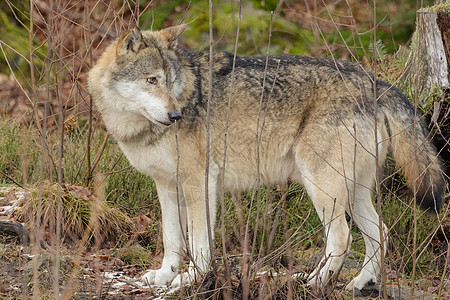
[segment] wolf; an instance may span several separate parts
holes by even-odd
[[[205,273],[210,267],[213,247],[211,238],[216,218],[216,199],[218,191],[239,192],[262,184],[271,185],[289,181],[302,183],[324,225],[326,241],[323,258],[308,278],[309,284],[320,287],[330,283],[342,266],[351,242],[351,236],[346,218],[347,213],[362,232],[366,251],[363,266],[359,274],[347,285],[347,289],[361,289],[369,283],[376,282],[380,270],[382,253],[386,248],[387,228],[380,220],[371,199],[379,168],[383,166],[389,149],[395,159],[397,168],[402,171],[417,203],[423,208],[435,212],[439,211],[444,185],[441,163],[436,150],[428,138],[427,127],[405,95],[392,85],[376,79],[358,64],[347,61],[291,55],[279,55],[263,57],[235,57],[230,53],[214,52],[210,77],[210,53],[191,51],[178,45],[177,40],[185,28],[185,24],[156,31],[147,31],[135,28],[126,32],[106,48],[88,75],[88,89],[108,130],[128,159],[131,165],[154,180],[161,205],[164,253],[161,269],[147,271],[141,278],[150,285],[179,285],[192,282],[197,269]],[[183,255],[189,250],[192,262],[183,270]]]

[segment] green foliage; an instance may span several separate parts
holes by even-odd
[[[397,13],[393,14],[389,9],[388,5],[377,5],[377,20],[380,20],[379,27],[380,30],[377,30],[377,39],[381,39],[386,46],[388,53],[393,53],[398,49],[398,45],[407,43],[410,39],[415,29],[416,10],[419,8],[421,3],[414,0],[409,0],[405,1],[400,1],[394,4],[395,9],[402,13]],[[425,7],[433,4],[433,0],[423,0],[423,6]]]
[[[141,19],[141,24],[146,28],[150,28],[150,18],[154,20],[153,30],[162,28],[169,15],[171,19],[187,22],[193,21],[188,27],[182,38],[194,50],[205,50],[209,48],[209,8],[207,0],[191,4],[187,11],[175,11],[175,7],[187,7],[187,1],[178,0],[173,2],[163,2],[157,9],[157,13],[150,11],[144,13]],[[242,2],[242,8],[240,34],[238,49],[239,55],[266,55],[269,37],[270,17],[270,12],[277,8],[278,1],[266,1],[254,0],[250,2]],[[397,50],[398,44],[408,42],[414,29],[416,1],[402,1],[396,4],[379,5],[376,18],[380,20],[377,32],[377,46],[384,45],[383,54],[392,53]],[[325,41],[315,37],[310,28],[305,28],[283,17],[283,8],[278,15],[273,15],[273,19],[270,54],[286,53],[297,54],[309,54],[316,49],[324,46]],[[355,28],[337,25],[337,30],[322,31],[327,44],[332,45],[335,57],[348,57],[348,50],[352,51],[358,61],[368,54],[373,37],[370,20],[357,16],[361,23]],[[215,50],[233,52],[238,24],[238,16],[239,6],[238,2],[228,1],[213,1],[213,27]],[[397,10],[402,11],[402,14],[390,12],[389,6],[393,6]],[[319,17],[329,19],[328,14],[323,12]],[[373,15],[371,6],[368,11],[364,10],[368,15]],[[432,1],[425,1],[425,6]]]
[[[279,5],[279,1],[277,0],[252,0],[254,7],[259,9],[263,9],[267,11],[274,11],[277,7]]]
[[[266,55],[270,28],[270,13],[264,10],[255,7],[250,3],[244,2],[242,8],[239,43],[238,46],[238,51],[240,55]],[[308,50],[308,46],[313,40],[313,35],[309,30],[303,29],[299,26],[286,20],[279,16],[274,16],[272,32],[270,54],[277,54],[288,52],[294,54],[306,54]],[[230,1],[215,1],[213,7],[213,24],[214,40],[217,44],[214,46],[217,51],[224,51],[233,52],[234,48],[238,23],[238,6],[234,3]],[[182,37],[182,41],[187,39],[190,48],[197,50],[205,50],[209,48],[209,17],[208,2],[204,1],[191,6],[188,11],[174,14],[175,18],[180,20],[184,18],[185,22],[193,21],[188,27]],[[160,29],[164,21],[157,21],[155,17],[153,29]],[[166,11],[171,9],[168,4],[163,6],[161,13],[164,15]]]
[[[15,18],[14,14],[19,17],[22,16],[21,22],[29,23],[26,18],[27,12],[25,8],[22,12],[18,7],[13,13],[9,8],[6,10],[0,10],[0,44],[1,48],[0,55],[0,72],[9,74],[11,68],[15,75],[25,83],[29,78],[30,74],[30,65],[29,61],[30,55],[29,34],[27,29],[20,25]],[[38,40],[34,39],[33,44],[34,65],[37,70],[41,69],[46,56],[47,46],[46,44],[40,45]]]
[[[376,55],[377,60],[381,60],[380,61],[385,59],[387,54],[387,50],[386,50],[385,46],[381,40],[377,40],[376,43],[375,48],[373,43],[370,43],[368,48],[370,52],[371,53],[375,56]]]
[[[102,155],[95,174],[105,174],[105,194],[106,200],[116,204],[123,208],[132,217],[148,213],[150,209],[154,210],[158,210],[159,204],[157,200],[157,195],[154,183],[149,177],[139,172],[130,166],[128,161],[119,148],[116,143],[109,139]],[[85,134],[71,139],[70,143],[66,143],[65,149],[66,153],[65,166],[66,181],[72,182],[75,184],[82,184],[87,172],[86,153],[78,150],[85,148],[86,138]],[[104,133],[99,132],[94,135],[91,146],[91,157],[93,158],[98,155],[102,144],[105,138]]]
[[[372,5],[365,2],[355,3],[348,7],[347,3],[342,2],[335,7],[327,6],[331,11],[331,17],[327,10],[323,8],[322,13],[316,17],[330,21],[331,29],[324,25],[319,27],[324,28],[320,31],[336,58],[345,58],[355,56],[359,62],[367,55],[371,55],[366,51],[370,48],[374,38],[373,25],[373,18],[374,14]],[[377,22],[376,34],[377,44],[381,41],[387,54],[395,54],[399,49],[400,45],[408,44],[415,29],[415,25],[416,9],[419,8],[417,1],[411,0],[394,2],[390,1],[377,2],[376,16]],[[423,7],[433,4],[433,0],[423,1]],[[324,43],[320,40],[314,42],[317,47]],[[342,15],[349,15],[350,8],[353,19]],[[327,50],[323,55],[328,55]]]
[[[140,20],[140,24],[139,24],[142,29],[153,29],[153,30],[162,28],[164,24],[167,20],[174,12],[177,6],[184,5],[182,4],[188,5],[190,1],[182,0],[176,0],[174,1],[157,1],[160,2],[156,10],[152,9],[148,10],[142,14]],[[146,7],[146,3],[142,3],[142,9]]]

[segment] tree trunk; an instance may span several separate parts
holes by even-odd
[[[439,28],[442,37],[444,50],[446,55],[447,62],[448,80],[450,83],[450,13],[448,12],[442,12],[442,11],[437,13],[437,24]]]
[[[447,59],[440,30],[437,24],[437,12],[419,12],[418,18],[419,30],[419,39],[421,34],[424,46],[426,51],[425,58],[429,66],[430,76],[431,83],[437,87],[442,88],[448,87],[449,83],[448,78],[448,66]]]
[[[450,77],[449,72],[450,51],[449,50],[450,42],[449,13],[445,11],[437,12],[435,9],[427,8],[418,11],[416,15],[416,30],[412,38],[411,47],[412,52],[408,60],[405,72],[406,85],[413,88],[415,98],[419,100],[423,104],[427,102],[430,91],[434,88],[445,88],[449,87],[449,81]]]

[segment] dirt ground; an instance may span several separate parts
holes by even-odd
[[[60,292],[63,299],[67,296],[72,299],[151,299],[178,298],[178,292],[169,288],[149,287],[143,284],[138,278],[146,271],[137,265],[124,265],[111,255],[111,250],[103,249],[99,252],[104,254],[86,252],[81,256],[75,253],[69,254],[70,250],[62,255],[60,271]],[[0,299],[31,299],[33,284],[33,270],[34,262],[31,248],[16,243],[17,238],[3,238],[0,242]],[[40,287],[43,297],[52,298],[54,266],[53,267],[54,256],[47,250],[41,250],[37,256]],[[332,294],[331,299],[337,299],[341,296],[358,299],[379,299],[381,291],[380,286],[376,285],[369,286],[363,290],[352,295],[347,293],[342,290],[344,282],[338,281],[336,290]],[[387,288],[388,299],[410,299],[411,289],[406,286],[390,284]],[[418,291],[414,291],[414,299],[436,300],[437,294],[428,294]],[[347,268],[359,263],[352,259],[348,259],[344,268]],[[449,299],[448,291],[441,294],[441,299]],[[261,281],[268,275],[261,275],[255,281]],[[274,273],[269,276],[276,276]]]
[[[86,252],[81,256],[75,253],[70,254],[70,250],[65,249],[61,259],[60,274],[60,294],[75,299],[149,299],[164,293],[163,289],[158,290],[145,286],[140,282],[139,277],[143,270],[138,266],[125,266],[111,255],[111,250],[103,249],[99,252],[104,254]],[[32,294],[33,282],[33,272],[34,262],[31,247],[27,247],[14,243],[13,239],[4,239],[0,243],[0,299],[14,299],[27,298]],[[41,249],[40,253],[36,255],[37,261],[41,295],[44,297],[53,298],[52,292],[54,283],[54,255],[50,251]]]

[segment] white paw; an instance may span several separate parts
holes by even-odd
[[[177,273],[173,272],[170,268],[169,270],[165,269],[160,269],[156,270],[150,270],[141,277],[141,280],[148,285],[155,285],[159,286],[166,285],[170,285],[175,277],[177,276]]]
[[[301,272],[295,272],[295,273],[291,275],[291,278],[295,280],[297,280],[307,285],[309,285],[308,281],[310,280],[310,274]]]
[[[292,275],[292,279],[298,280],[304,284],[304,286],[314,288],[320,288],[323,286],[322,281],[320,277],[320,275],[314,274],[314,272],[310,274],[301,272],[296,272],[296,273]]]
[[[195,283],[199,276],[198,272],[196,272],[194,267],[190,266],[189,266],[187,271],[177,275],[173,281],[172,282],[171,287],[173,288],[177,288],[182,286],[187,286],[192,284]]]
[[[333,276],[334,272],[330,271],[326,272],[322,269],[323,270],[315,270],[311,273],[306,273],[298,272],[292,275],[292,278],[300,281],[307,286],[313,288],[319,288],[319,289],[329,284],[332,279],[334,278]]]
[[[362,290],[366,285],[371,284],[375,284],[376,282],[376,277],[370,274],[364,274],[362,273],[356,277],[347,285],[345,289],[348,291],[351,291],[355,289],[360,290]]]

